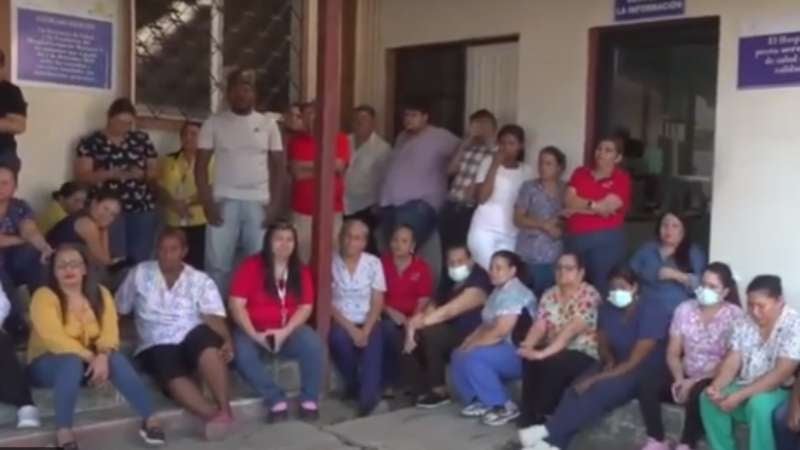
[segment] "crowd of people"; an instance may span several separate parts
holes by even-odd
[[[57,446],[78,449],[72,427],[80,387],[113,384],[141,418],[140,437],[153,446],[167,440],[140,371],[154,380],[173,401],[202,420],[207,438],[223,437],[233,422],[229,365],[262,396],[270,422],[286,420],[292,410],[286,393],[263,363],[264,353],[300,362],[299,416],[313,422],[319,415],[325,348],[342,377],[344,395],[354,401],[360,415],[370,415],[384,396],[409,396],[418,408],[433,409],[451,402],[447,379],[463,406],[460,414],[492,427],[517,421],[524,450],[566,450],[575,434],[631,400],[638,399],[648,438],[643,450],[668,450],[660,406],[663,401],[684,405],[687,412],[678,450],[692,450],[703,436],[714,450],[734,450],[733,422],[746,422],[750,428],[750,448],[790,450],[800,444],[800,381],[793,382],[800,358],[800,315],[785,301],[779,276],[762,274],[748,283],[744,305],[731,267],[719,261],[708,264],[703,250],[692,241],[687,223],[675,212],[662,213],[654,237],[627,259],[624,224],[631,197],[631,178],[622,167],[625,143],[614,137],[600,139],[590,164],[579,167],[565,182],[566,156],[556,146],[544,147],[529,166],[524,128],[514,124],[499,126],[490,110],[472,113],[465,140],[431,123],[426,102],[409,99],[403,111],[403,128],[392,147],[376,133],[376,110],[366,105],[355,108],[353,134],[335,137],[334,213],[331,299],[332,321],[327,343],[308,325],[317,299],[310,264],[319,150],[312,134],[315,103],[291,104],[280,122],[255,110],[255,76],[239,69],[227,79],[228,108],[200,123],[186,122],[180,130],[181,149],[161,158],[146,133],[135,128],[136,108],[127,98],[112,103],[105,127],[82,138],[75,151],[74,180],[62,185],[39,220],[25,201],[14,196],[21,169],[14,136],[25,131],[26,104],[18,87],[0,81],[0,317],[4,326],[0,336],[0,400],[18,407],[18,427],[40,426],[30,387],[53,389]],[[120,316],[132,315],[138,338],[133,360],[120,352]],[[433,267],[417,252],[439,230],[443,267]],[[280,212],[287,172],[291,180],[290,211]],[[505,383],[521,379],[523,396],[515,401]],[[14,342],[27,341],[26,365],[17,360]],[[17,293],[23,284],[32,295],[28,313]]]

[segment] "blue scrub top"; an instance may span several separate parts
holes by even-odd
[[[659,272],[664,267],[678,268],[673,258],[663,259],[660,252],[660,244],[656,241],[651,241],[640,247],[630,260],[630,267],[639,278],[641,290],[641,297],[649,299],[658,300],[663,308],[671,315],[679,304],[688,299],[694,297],[694,290],[699,286],[702,275],[707,265],[706,256],[698,246],[692,245],[689,252],[689,261],[691,268],[692,281],[691,286],[686,286],[674,281],[663,281],[659,279]]]
[[[656,347],[641,364],[640,368],[647,369],[654,369],[666,366],[666,349],[670,316],[656,300],[640,299],[633,314],[627,321],[625,317],[625,310],[616,307],[608,303],[604,303],[600,308],[598,322],[598,329],[604,332],[616,362],[620,363],[628,359],[637,341],[641,339],[653,339],[657,341]]]

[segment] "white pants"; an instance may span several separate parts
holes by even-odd
[[[474,227],[470,227],[467,239],[467,244],[475,262],[486,270],[489,270],[490,261],[494,253],[500,250],[507,250],[514,251],[516,244],[516,234],[509,234],[496,231],[483,229]]]
[[[310,264],[312,250],[313,244],[312,239],[313,217],[309,215],[301,214],[296,212],[292,212],[291,220],[298,234],[298,241],[297,246],[301,260],[305,264]],[[334,252],[337,251],[339,242],[338,236],[342,225],[342,213],[334,213],[332,232],[332,247]]]

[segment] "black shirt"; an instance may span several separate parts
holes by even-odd
[[[27,105],[20,89],[15,85],[5,80],[0,81],[0,117],[4,118],[9,114],[15,114],[25,116],[27,115]],[[0,152],[11,151],[15,151],[17,145],[14,135],[10,133],[0,132]]]
[[[490,278],[486,270],[474,263],[472,270],[466,280],[457,284],[449,279],[445,286],[445,290],[440,296],[439,304],[443,305],[451,301],[459,296],[468,288],[477,288],[483,291],[487,296],[492,292],[493,288]],[[481,306],[464,312],[449,322],[466,332],[470,332],[479,326],[482,322],[481,315]]]

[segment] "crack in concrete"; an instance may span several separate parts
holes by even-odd
[[[319,427],[318,430],[333,437],[339,441],[342,445],[353,448],[359,450],[382,450],[382,446],[377,446],[360,443],[342,434],[326,428],[324,427]]]

